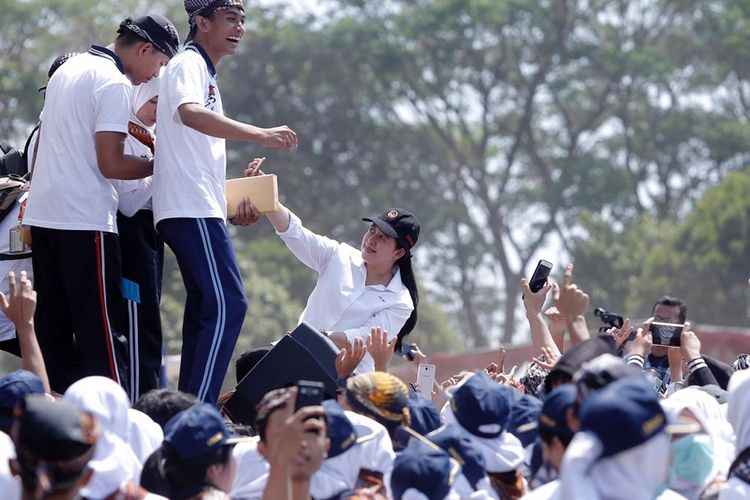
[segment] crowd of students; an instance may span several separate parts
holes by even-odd
[[[530,325],[539,314],[580,327],[575,334],[566,326],[551,336],[552,321],[542,321],[533,341],[543,345],[540,356],[508,371],[501,352],[497,364],[453,375],[426,395],[387,372],[394,350],[377,328],[368,340],[377,370],[356,373],[366,349],[349,341],[335,359],[339,388],[336,398],[301,406],[300,387],[279,387],[268,392],[257,406],[254,422],[232,422],[219,406],[202,402],[193,394],[160,388],[144,393],[131,408],[128,395],[118,382],[102,376],[84,377],[61,394],[50,392],[42,363],[0,378],[0,488],[6,498],[74,498],[395,499],[737,499],[750,497],[750,373],[743,353],[731,366],[702,353],[700,341],[685,320],[679,347],[667,348],[667,372],[649,372],[662,361],[650,332],[652,316],[631,334],[630,327],[590,335],[583,316],[589,297],[573,284],[569,266],[564,283],[555,287],[553,306],[542,313],[534,306],[543,304],[551,286],[523,295]],[[13,283],[2,307],[21,327],[33,317],[35,296],[25,275],[20,286]],[[666,306],[686,316],[688,308],[676,298],[664,297],[654,304],[655,315]],[[32,328],[21,336],[25,355],[37,352]],[[258,356],[245,356],[240,378],[258,362]],[[416,347],[413,371],[428,358]]]
[[[216,64],[235,52],[245,30],[242,0],[184,0],[190,31],[182,51],[175,26],[163,16],[151,15],[124,19],[112,44],[57,58],[50,71],[39,129],[28,154],[33,177],[28,200],[18,200],[19,219],[31,229],[31,269],[25,251],[9,266],[1,306],[9,323],[0,330],[0,347],[21,356],[24,369],[0,378],[0,488],[3,498],[158,498],[315,499],[344,498],[449,499],[750,498],[750,372],[746,353],[729,365],[704,354],[687,318],[687,306],[674,297],[662,297],[638,329],[629,323],[592,336],[585,319],[590,297],[573,283],[573,266],[567,266],[562,284],[548,282],[536,292],[522,279],[523,303],[537,357],[506,372],[502,350],[497,363],[453,375],[428,394],[388,373],[392,359],[416,324],[419,296],[410,261],[421,230],[417,217],[404,208],[392,208],[363,219],[369,225],[358,248],[311,232],[284,206],[266,216],[291,252],[319,276],[301,318],[339,349],[335,364],[339,394],[324,401],[305,402],[305,385],[272,388],[254,409],[252,421],[232,421],[218,394],[248,308],[242,280],[227,228],[225,139],[243,140],[282,150],[296,147],[297,136],[289,127],[260,128],[225,118],[217,81]],[[164,242],[175,252],[187,293],[178,390],[159,389],[162,346],[159,306]],[[655,343],[651,331],[653,321],[683,325],[677,348]],[[250,226],[261,216],[249,198],[238,205],[231,223]],[[237,383],[262,358],[266,350],[240,357]],[[262,175],[260,158],[248,164],[246,176]],[[413,345],[413,372],[427,357]]]

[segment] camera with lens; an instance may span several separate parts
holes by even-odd
[[[602,322],[609,326],[600,327],[599,331],[606,331],[609,327],[622,328],[624,321],[623,316],[608,311],[601,307],[599,307],[594,310],[594,315],[600,318]]]

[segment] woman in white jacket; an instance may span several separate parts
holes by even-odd
[[[339,348],[345,347],[347,342],[369,338],[372,329],[377,327],[388,333],[388,343],[398,350],[402,340],[415,326],[417,319],[418,291],[411,264],[412,250],[419,236],[420,224],[414,215],[402,208],[391,208],[376,216],[362,218],[371,224],[363,236],[359,248],[317,234],[304,227],[300,219],[281,204],[279,210],[266,215],[285,244],[300,261],[318,273],[317,282],[299,319],[326,333]],[[367,353],[357,368],[359,372],[374,371],[374,359]],[[262,173],[258,168],[263,160],[255,159],[248,167],[246,175],[256,175]],[[242,203],[237,213],[249,212],[255,210],[250,203]]]

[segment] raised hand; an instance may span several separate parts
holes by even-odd
[[[22,271],[20,282],[17,286],[15,274],[11,271],[8,275],[9,291],[7,299],[5,294],[0,293],[0,299],[2,303],[2,309],[7,318],[11,320],[20,334],[27,332],[33,328],[33,321],[37,300],[37,294],[34,290],[29,279],[28,281],[26,271]]]
[[[536,364],[547,371],[551,371],[559,360],[561,356],[560,354],[547,347],[542,347],[542,356],[534,357],[532,359]]]
[[[375,371],[387,372],[392,358],[394,354],[395,345],[397,341],[396,335],[388,342],[388,332],[379,327],[374,327],[366,341],[367,350],[374,360]]]
[[[363,341],[361,338],[356,338],[353,342],[347,339],[345,347],[341,349],[336,358],[335,364],[337,375],[339,379],[345,379],[350,376],[365,356],[367,350]]]
[[[527,313],[527,315],[532,315],[540,314],[542,310],[547,297],[547,295],[552,286],[548,280],[542,288],[536,292],[532,292],[529,286],[528,280],[525,278],[521,278],[521,285],[523,289],[523,303]]]
[[[557,287],[553,295],[555,301],[555,305],[562,316],[568,321],[584,315],[589,304],[589,296],[577,287],[572,281],[574,263],[570,263],[565,267],[563,283],[562,287]]]
[[[643,323],[641,327],[637,331],[635,339],[629,345],[628,354],[637,354],[645,358],[651,350],[653,340],[650,331],[650,327],[653,320],[653,316]]]
[[[631,331],[631,322],[629,318],[626,318],[623,323],[622,327],[620,329],[616,329],[612,328],[611,334],[614,338],[617,346],[619,349],[625,342],[629,338]]]
[[[680,351],[683,359],[686,363],[696,358],[701,357],[701,344],[700,340],[697,336],[691,329],[690,323],[686,323],[683,327],[680,342],[681,342]]]

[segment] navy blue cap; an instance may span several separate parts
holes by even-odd
[[[647,381],[641,377],[628,377],[611,383],[605,387],[592,393],[581,406],[579,412],[580,430],[594,433],[603,445],[601,459],[635,447],[647,441],[666,428],[667,420],[657,396]]]
[[[483,373],[480,372],[472,376],[468,377],[451,391],[451,408],[458,422],[471,433],[480,437],[491,438],[499,436],[505,429],[510,419],[512,404],[512,393],[513,389],[497,383]]]
[[[459,462],[463,474],[472,487],[476,489],[478,483],[486,474],[486,463],[483,454],[474,445],[470,434],[460,426],[454,423],[450,423],[437,429],[426,436],[429,440],[444,450],[452,457]]]
[[[179,456],[185,460],[197,457],[222,446],[234,444],[245,438],[231,438],[221,416],[215,407],[207,403],[201,403],[193,406],[177,414],[166,424],[164,441],[174,448]]]
[[[374,430],[362,425],[354,425],[345,414],[343,409],[334,399],[322,401],[322,406],[324,407],[327,424],[327,436],[330,440],[330,447],[328,451],[327,458],[333,458],[347,451],[362,439],[374,433]]]
[[[588,339],[568,349],[561,357],[547,376],[545,380],[545,388],[547,392],[551,392],[553,382],[561,379],[564,383],[568,382],[583,364],[603,354],[607,353],[617,355],[617,348],[613,337],[609,335],[605,336],[596,336]]]
[[[410,411],[411,417],[410,427],[419,434],[424,435],[436,429],[440,426],[440,416],[438,411],[431,399],[418,392],[410,392],[409,397],[408,406]]]
[[[548,395],[543,404],[538,417],[538,429],[543,430],[562,439],[570,440],[573,436],[574,432],[569,428],[566,415],[568,408],[573,407],[576,402],[577,391],[575,386],[571,384],[565,384],[558,387]]]
[[[23,403],[19,406],[18,417],[14,425],[12,435],[16,449],[25,455],[31,455],[37,459],[56,462],[57,466],[71,465],[71,461],[75,464],[82,460],[81,467],[90,458],[99,435],[99,429],[95,419],[90,413],[81,411],[73,405],[65,401],[51,401],[40,395],[29,395],[23,398]]]
[[[12,411],[24,397],[29,394],[44,394],[44,387],[41,379],[31,372],[24,370],[17,370],[0,378],[0,429],[8,430],[13,423]]]
[[[508,431],[519,439],[524,447],[534,442],[537,436],[536,423],[540,412],[542,408],[542,403],[538,398],[522,393],[519,391],[514,391],[510,421],[508,425]]]
[[[584,363],[574,376],[573,380],[577,388],[578,394],[578,401],[581,402],[587,398],[593,391],[598,390],[614,381],[628,377],[638,377],[640,374],[640,370],[631,365],[629,365],[621,358],[608,353],[600,355],[593,359]]]
[[[400,500],[405,491],[409,489],[414,489],[419,491],[430,499],[443,499],[448,495],[460,467],[456,461],[452,460],[446,452],[440,449],[434,449],[425,445],[417,445],[406,449],[396,454],[391,477],[391,488],[394,500]]]

